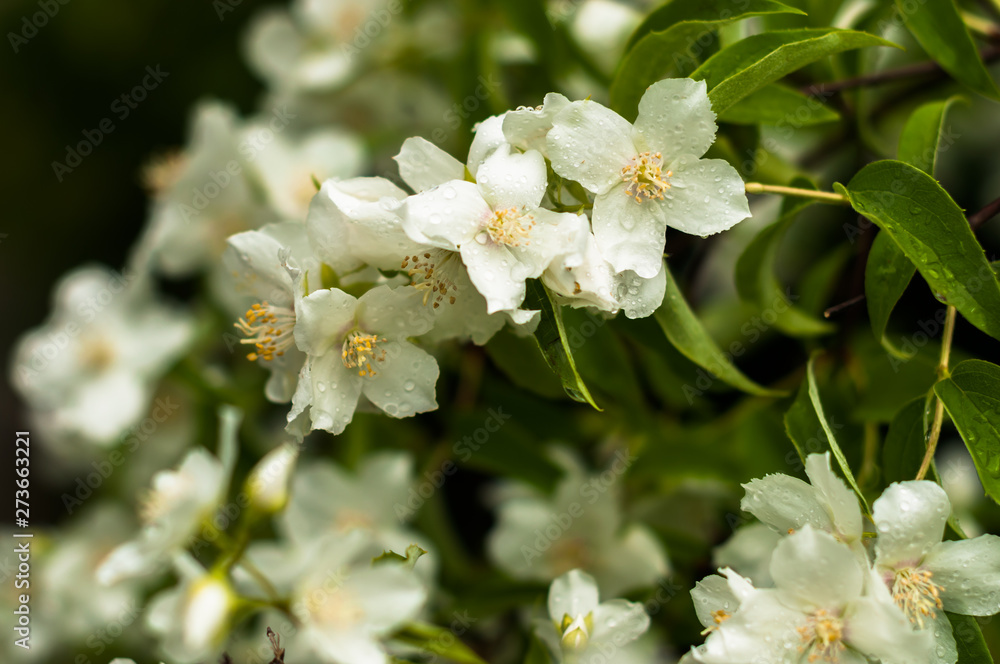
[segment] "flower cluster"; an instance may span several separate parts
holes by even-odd
[[[313,199],[304,226],[289,222],[232,236],[225,260],[232,276],[254,300],[237,326],[253,349],[248,356],[273,370],[267,396],[277,401],[292,401],[288,426],[303,433],[313,429],[342,433],[361,402],[396,418],[436,409],[437,364],[425,347],[450,338],[485,344],[504,324],[528,332],[538,319],[527,297],[529,280],[539,280],[563,304],[632,317],[648,316],[660,305],[666,288],[662,257],[666,227],[703,235],[725,230],[749,215],[742,181],[734,169],[723,161],[699,158],[713,142],[716,128],[704,82],[670,78],[649,87],[634,125],[594,101],[571,102],[559,94],[549,94],[542,106],[495,116],[481,123],[464,164],[423,138],[408,139],[395,159],[411,195],[383,177],[328,179]]]
[[[873,504],[874,533],[864,532],[864,518],[856,496],[831,470],[829,453],[809,455],[805,468],[811,484],[781,473],[746,483],[742,507],[780,535],[772,551],[768,551],[770,584],[766,588],[728,567],[701,581],[692,593],[700,620],[708,639],[685,656],[688,661],[705,663],[774,662],[923,662],[953,664],[959,658],[948,613],[988,617],[1000,611],[1000,538],[994,535],[942,542],[952,510],[948,497],[937,483],[923,480],[892,483]],[[749,573],[756,565],[748,564],[743,573]]]

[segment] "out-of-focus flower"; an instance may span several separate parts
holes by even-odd
[[[16,347],[11,365],[12,381],[29,403],[36,417],[45,421],[45,427],[54,436],[78,437],[92,444],[109,445],[146,414],[157,382],[166,370],[185,351],[193,336],[193,323],[188,314],[157,301],[147,282],[100,267],[85,267],[66,275],[55,290],[52,314],[44,325],[27,333]]]
[[[277,446],[255,465],[246,481],[246,491],[251,507],[265,514],[272,514],[283,510],[288,502],[290,479],[300,452],[300,444],[290,441]]]
[[[617,481],[630,465],[629,457],[620,453],[604,473],[589,476],[575,458],[565,454],[557,457],[567,472],[550,497],[527,485],[513,484],[500,489],[504,495],[499,502],[497,524],[488,536],[487,549],[497,566],[515,578],[549,581],[576,567],[585,570],[596,578],[604,594],[613,595],[651,585],[668,573],[668,564],[663,548],[649,529],[643,525],[623,523]]]

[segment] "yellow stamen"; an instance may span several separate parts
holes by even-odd
[[[929,570],[913,568],[907,568],[897,572],[894,579],[892,589],[893,599],[912,623],[917,625],[919,629],[925,628],[925,618],[933,619],[937,615],[935,609],[943,609],[943,605],[940,595],[944,588],[932,581],[933,574]]]
[[[240,344],[253,344],[257,350],[248,354],[247,358],[252,361],[258,360],[271,361],[276,357],[283,356],[288,348],[294,343],[293,328],[296,320],[294,312],[290,309],[271,305],[266,302],[253,304],[243,317],[233,325],[248,338],[240,340]]]
[[[406,257],[401,264],[401,268],[406,270],[413,281],[412,286],[418,290],[424,293],[423,300],[424,306],[431,302],[434,309],[438,308],[442,302],[455,303],[456,299],[457,288],[450,276],[451,269],[455,264],[455,260],[458,256],[457,252],[435,249],[425,253]]]
[[[645,200],[654,199],[663,200],[665,191],[672,186],[664,179],[672,176],[672,171],[662,172],[663,158],[660,152],[653,153],[646,151],[632,158],[629,164],[621,169],[622,180],[627,183],[626,191],[637,203],[641,203]]]
[[[486,232],[491,240],[496,243],[507,246],[518,246],[530,244],[530,232],[536,223],[534,217],[529,214],[523,214],[516,208],[509,208],[494,212],[486,227]]]
[[[358,376],[366,376],[370,377],[376,375],[373,363],[384,361],[386,354],[384,350],[378,349],[377,344],[387,340],[376,335],[370,335],[355,331],[346,338],[343,345],[342,358],[344,365],[349,368],[358,368]]]
[[[839,653],[846,648],[843,642],[843,623],[840,617],[824,609],[818,609],[809,616],[805,625],[798,628],[803,645],[799,647],[801,652],[808,653],[807,659],[810,663],[819,660],[832,663],[839,661]]]

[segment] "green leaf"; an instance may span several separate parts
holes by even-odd
[[[945,129],[944,124],[947,112],[953,104],[964,99],[960,96],[954,96],[946,100],[926,103],[912,113],[904,126],[900,136],[897,157],[901,161],[908,163],[934,177],[938,153],[942,136]]]
[[[797,127],[807,126],[837,121],[841,117],[838,113],[814,97],[807,96],[789,87],[775,83],[763,87],[737,102],[718,115],[719,121],[735,124],[758,124]]]
[[[428,552],[416,544],[412,544],[407,547],[405,557],[390,550],[386,550],[381,554],[373,559],[372,564],[397,564],[409,569],[413,569],[418,559]]]
[[[896,5],[908,29],[927,52],[941,67],[957,80],[978,93],[994,100],[1000,101],[1000,91],[981,59],[978,51],[955,5],[954,0],[937,0],[921,3],[915,9],[909,0],[896,0]]]
[[[484,348],[487,354],[493,362],[517,387],[548,398],[563,398],[565,394],[560,381],[553,373],[545,358],[537,352],[537,344],[533,338],[518,336],[508,329],[502,329],[490,339]]]
[[[595,402],[579,374],[576,365],[563,321],[561,307],[554,302],[547,288],[536,280],[529,280],[527,284],[527,293],[524,304],[524,308],[540,310],[541,318],[534,335],[536,342],[547,362],[560,378],[564,391],[574,400],[589,404],[597,410],[602,410]]]
[[[712,21],[722,18],[733,22],[739,18],[732,16],[733,4],[732,0],[668,0],[649,14],[630,36],[626,46],[626,51],[635,46],[641,38],[652,32],[661,32],[680,22],[691,21]],[[771,0],[757,0],[752,2],[741,1],[741,10],[746,14],[739,14],[740,19],[752,15],[789,13],[805,15],[805,12],[792,6]]]
[[[975,617],[944,612],[951,623],[953,634],[955,638],[958,656],[957,664],[993,664],[993,659],[985,640],[980,627]]]
[[[785,419],[786,430],[803,462],[808,454],[819,451],[815,449],[814,441],[826,442],[843,475],[868,512],[868,504],[857,483],[825,413],[820,397],[814,369],[816,354],[807,362],[806,377],[790,409],[786,412]]]
[[[460,664],[487,664],[473,650],[457,639],[449,629],[432,624],[416,622],[407,623],[399,632],[394,634],[392,638],[417,648],[431,655],[436,655]]]
[[[934,388],[963,439],[975,464],[980,480],[987,494],[995,501],[1000,503],[1000,367],[985,361],[972,359],[959,363],[951,372],[950,376],[937,383]]]
[[[867,165],[852,178],[846,188],[839,184],[834,185],[848,197],[854,209],[879,226],[910,259],[941,301],[956,307],[969,322],[993,337],[1000,339],[1000,286],[982,248],[974,236],[962,211],[934,179],[919,169],[899,161],[887,160]]]
[[[714,54],[691,74],[691,78],[707,81],[712,108],[720,114],[755,91],[815,61],[843,51],[872,46],[897,46],[891,42],[867,33],[831,28],[812,28],[769,32],[750,36]]]
[[[783,396],[783,392],[763,387],[745,376],[719,348],[690,308],[679,289],[668,267],[665,264],[666,278],[666,292],[663,303],[654,314],[656,320],[673,346],[690,360],[731,386],[753,395],[762,396]]]
[[[736,290],[742,299],[765,310],[771,309],[777,316],[773,326],[791,336],[816,336],[831,332],[834,328],[831,324],[817,319],[791,304],[776,276],[773,269],[780,244],[788,229],[801,211],[810,205],[811,200],[795,205],[772,224],[760,231],[748,245],[737,261],[735,271]]]
[[[885,234],[879,234],[872,245],[867,262],[865,277],[866,300],[873,331],[886,350],[898,357],[905,358],[906,354],[898,349],[886,338],[885,334],[891,312],[907,288],[916,269],[900,248]],[[899,160],[907,163],[933,176],[947,112],[951,105],[961,98],[956,96],[944,101],[933,102],[925,104],[912,113],[901,133],[897,155]]]
[[[675,0],[652,13],[632,35],[624,57],[619,64],[610,88],[610,107],[628,120],[635,120],[639,101],[648,86],[661,79],[676,76],[685,76],[695,69],[705,49],[707,36],[716,28],[749,17],[775,13],[802,13],[774,0],[741,0],[742,8],[734,12],[731,0]]]

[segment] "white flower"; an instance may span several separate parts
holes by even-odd
[[[175,561],[181,580],[178,585],[155,596],[150,603],[146,621],[151,631],[157,634],[164,651],[175,661],[186,663],[204,660],[221,648],[228,635],[229,623],[240,601],[227,580],[220,576],[208,573],[192,558],[184,554]]]
[[[1000,612],[1000,537],[989,534],[966,540],[941,541],[952,507],[942,487],[931,481],[906,481],[890,485],[872,507],[878,535],[875,545],[875,567],[895,601],[916,629],[933,632],[937,643],[936,662],[955,662],[957,654],[950,623],[943,611],[976,616],[988,616]]]
[[[649,627],[650,621],[641,604],[618,599],[600,603],[598,587],[593,577],[579,570],[574,569],[552,581],[548,598],[548,610],[550,620],[539,626],[538,635],[546,642],[556,655],[558,661],[587,663],[608,661],[608,650],[614,653],[624,646],[640,637]]]
[[[298,375],[305,360],[305,354],[298,350],[294,343],[297,301],[306,294],[304,290],[311,277],[313,285],[320,280],[319,261],[313,256],[302,223],[285,222],[266,226],[258,231],[247,231],[230,237],[223,259],[233,284],[232,290],[241,295],[242,306],[249,306],[244,316],[234,324],[243,337],[239,342],[253,347],[246,357],[265,366],[271,373],[265,389],[268,399],[279,404],[290,401],[295,389]]]
[[[574,568],[584,569],[595,576],[606,594],[613,595],[651,585],[668,573],[668,564],[663,548],[649,529],[642,525],[623,523],[617,477],[628,468],[629,461],[624,453],[620,453],[603,474],[588,475],[575,458],[565,454],[556,460],[566,469],[566,476],[557,484],[551,498],[526,485],[516,484],[508,485],[499,503],[496,525],[487,538],[487,551],[498,567],[517,579],[548,581]]]
[[[407,417],[436,408],[435,387],[439,372],[435,359],[406,339],[427,332],[432,325],[431,313],[423,306],[421,296],[411,291],[380,286],[367,292],[359,299],[337,289],[321,289],[302,299],[295,329],[296,342],[309,356],[302,370],[288,420],[291,424],[308,409],[312,429],[323,429],[340,434],[351,420],[362,394],[367,400],[390,416]]]
[[[188,146],[180,156],[160,163],[146,174],[154,191],[153,206],[145,233],[139,243],[134,260],[137,264],[157,269],[171,276],[187,276],[214,266],[225,248],[225,242],[230,235],[278,220],[274,212],[258,200],[248,177],[248,162],[241,146],[240,122],[234,109],[217,103],[202,103],[194,111]]]
[[[145,415],[158,380],[186,349],[193,336],[193,323],[187,314],[158,302],[147,282],[100,267],[85,267],[65,275],[56,288],[51,316],[42,327],[29,332],[19,341],[11,364],[12,380],[38,417],[56,435],[83,439],[92,444],[109,445]]]
[[[775,546],[783,535],[778,533],[764,523],[751,523],[738,529],[726,542],[713,551],[713,564],[718,567],[728,567],[736,570],[760,587],[765,587],[773,585],[770,573],[770,562]]]
[[[297,566],[291,600],[291,611],[302,624],[301,640],[321,659],[342,664],[385,664],[389,659],[382,644],[386,637],[407,622],[416,618],[427,599],[427,592],[416,573],[402,566],[389,563],[372,565],[367,538],[363,531],[356,530],[346,535],[333,535],[317,542],[308,558]]]
[[[273,208],[290,220],[303,221],[310,202],[317,192],[314,181],[323,182],[331,178],[347,178],[358,174],[364,166],[366,159],[365,147],[359,138],[352,134],[331,128],[314,131],[296,139],[289,138],[285,133],[276,133],[265,123],[255,123],[246,132],[250,144],[265,146],[255,153],[253,163]]]
[[[806,473],[812,484],[784,474],[771,474],[743,485],[747,492],[741,503],[741,508],[757,517],[761,521],[780,533],[791,533],[808,524],[815,528],[831,533],[843,542],[855,545],[855,550],[859,551],[862,529],[862,514],[856,497],[843,481],[833,473],[830,464],[830,453],[812,454],[806,458]]]
[[[625,46],[629,37],[642,21],[643,14],[632,6],[610,0],[583,0],[570,22],[570,33],[575,41],[585,49],[588,56],[605,72],[613,73],[616,65],[623,54]]]
[[[546,190],[547,179],[544,159],[539,152],[513,153],[505,142],[478,169],[477,184],[464,181],[451,181],[411,197],[405,204],[404,230],[416,241],[460,254],[474,287],[486,298],[489,313],[517,309],[523,302],[526,292],[525,279],[539,277],[557,255],[564,253],[578,223],[573,214],[553,212],[539,207]]]
[[[706,577],[697,583],[691,594],[697,617],[706,629],[703,633],[712,632],[737,612],[743,604],[756,590],[750,582],[729,568],[721,568],[719,574]]]
[[[523,150],[536,150],[548,157],[546,138],[553,125],[553,120],[560,111],[571,103],[564,95],[555,92],[546,94],[543,100],[543,104],[537,107],[527,107],[507,112],[503,117],[502,129],[505,138],[512,145]]]
[[[617,271],[633,270],[643,278],[653,278],[661,269],[665,228],[669,226],[690,234],[707,235],[725,230],[750,215],[743,182],[733,167],[723,160],[699,160],[715,139],[715,116],[706,93],[706,83],[684,79],[667,79],[651,85],[639,103],[639,114],[634,126],[612,111],[593,101],[572,102],[557,115],[547,137],[548,151],[555,173],[578,182],[596,195],[592,219],[594,232],[602,252]]]
[[[869,572],[847,546],[830,535],[808,525],[778,543],[770,569],[777,588],[756,590],[744,599],[738,612],[712,630],[705,644],[691,653],[695,660],[708,663],[721,662],[733,663],[762,661],[796,663],[801,661],[861,664],[869,658],[888,663],[911,663],[927,661],[932,642],[911,630],[901,612],[885,597],[877,593],[869,595],[864,593]]]
[[[222,408],[220,412],[219,459],[201,448],[191,450],[177,469],[161,471],[153,477],[151,489],[141,501],[140,512],[143,526],[136,538],[123,544],[110,553],[97,571],[97,579],[104,584],[112,584],[122,579],[146,575],[160,571],[173,555],[186,547],[206,518],[211,516],[226,494],[236,452],[236,437],[242,415],[235,408]]]

